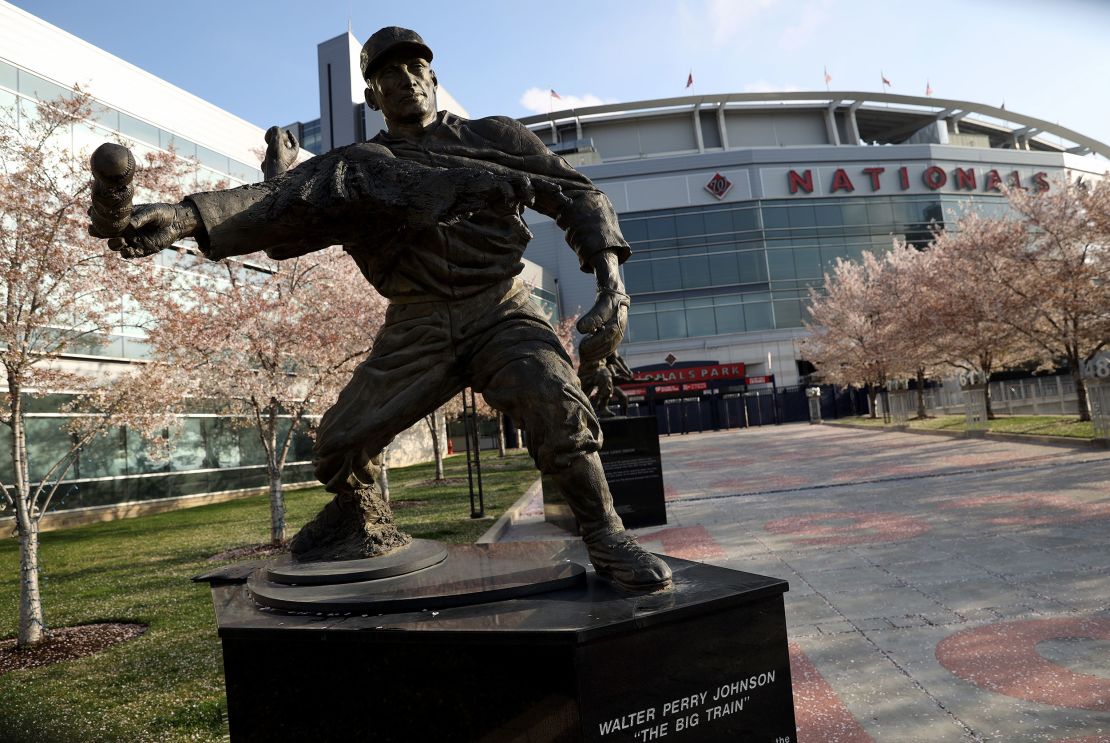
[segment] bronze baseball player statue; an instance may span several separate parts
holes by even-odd
[[[294,137],[276,128],[267,132],[266,182],[221,191],[193,194],[177,204],[136,204],[123,232],[96,227],[120,222],[119,206],[102,210],[91,231],[127,258],[150,255],[185,237],[194,237],[204,255],[213,260],[262,250],[278,261],[341,243],[369,282],[391,303],[372,351],[319,424],[314,450],[315,473],[335,498],[291,540],[290,549],[300,561],[354,559],[383,553],[410,541],[395,525],[377,484],[381,451],[395,436],[469,385],[528,431],[528,447],[539,469],[554,479],[577,517],[595,571],[630,591],[654,590],[670,584],[670,568],[638,545],[616,516],[599,457],[600,427],[564,350],[518,276],[530,233],[521,216],[526,205],[556,220],[584,270],[597,276],[597,304],[577,323],[590,353],[604,358],[618,346],[627,323],[628,298],[617,267],[630,253],[609,199],[518,122],[501,116],[470,121],[436,109],[436,76],[430,66],[432,51],[414,31],[389,26],[370,36],[360,55],[368,105],[382,112],[388,128],[368,142],[338,148],[292,167],[298,150]]]

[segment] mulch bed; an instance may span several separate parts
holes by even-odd
[[[211,556],[205,561],[209,562],[237,561],[241,560],[265,558],[287,552],[287,546],[265,543],[259,544],[242,546],[226,550]]]
[[[13,671],[39,667],[89,656],[115,645],[141,636],[148,629],[145,625],[134,623],[117,623],[113,622],[74,626],[49,630],[41,643],[30,648],[17,649],[15,639],[0,641],[0,675]]]

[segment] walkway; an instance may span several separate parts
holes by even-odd
[[[1083,449],[854,430],[803,424],[671,437],[662,441],[669,519],[668,527],[640,530],[641,538],[653,551],[788,579],[791,589],[785,597],[801,743],[996,741],[1110,743],[1110,452]],[[548,525],[526,520],[511,528],[506,539],[546,538],[555,534]]]

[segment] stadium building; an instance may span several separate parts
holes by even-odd
[[[935,98],[847,91],[738,94],[688,97],[606,105],[521,119],[548,146],[585,172],[612,199],[634,253],[622,270],[633,303],[622,355],[646,382],[629,390],[638,412],[659,414],[662,430],[727,427],[781,415],[784,407],[750,399],[797,386],[812,369],[799,352],[808,294],[837,258],[855,258],[865,251],[886,251],[894,237],[922,246],[929,243],[932,225],[949,223],[965,208],[996,215],[1008,209],[998,187],[1003,184],[1043,191],[1059,177],[1101,177],[1107,169],[1110,146],[1059,125],[992,106]],[[535,237],[526,255],[555,277],[559,304],[568,312],[590,308],[594,295],[593,277],[581,273],[556,224],[530,212],[528,221]],[[804,400],[798,390],[792,407],[804,419]]]

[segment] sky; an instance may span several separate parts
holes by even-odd
[[[599,0],[561,0],[557,2],[428,0],[387,3],[377,0],[191,0],[185,3],[162,0],[13,0],[17,6],[261,127],[319,117],[315,45],[350,28],[360,41],[387,24],[417,29],[432,49],[438,80],[475,117],[498,114],[520,116],[574,106],[690,95],[825,89],[825,70],[832,78],[830,89],[882,92],[881,74],[891,82],[888,92],[923,96],[928,84],[935,96],[988,104],[1060,124],[1110,144],[1110,0]]]

